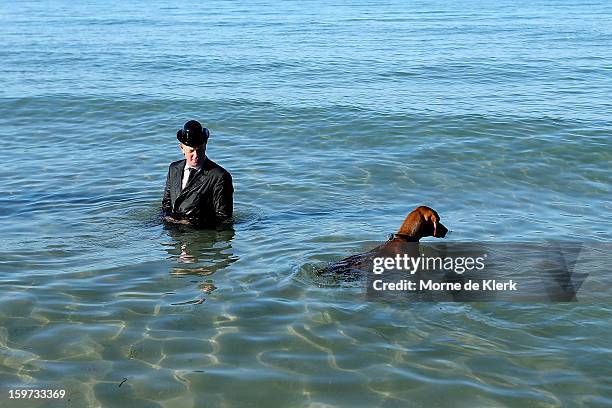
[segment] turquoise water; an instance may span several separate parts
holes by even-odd
[[[159,2],[139,6],[117,2],[22,2],[0,6],[0,125],[2,173],[0,192],[0,405],[65,407],[335,406],[500,407],[608,406],[612,405],[610,303],[580,301],[573,304],[465,303],[392,304],[366,301],[360,283],[331,286],[312,275],[311,270],[384,241],[416,204],[432,205],[452,231],[447,241],[518,242],[568,238],[592,249],[611,242],[612,5],[602,0],[580,5],[567,1],[311,2],[180,2],[171,7]],[[168,163],[181,158],[174,135],[187,119],[200,119],[212,132],[207,155],[231,171],[236,185],[234,231],[168,230],[157,218]],[[8,400],[9,388],[66,389],[67,397],[62,401]],[[606,253],[584,285],[595,290],[609,275]]]

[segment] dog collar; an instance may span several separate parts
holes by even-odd
[[[394,234],[390,234],[390,236],[389,240],[397,238],[410,242],[419,242],[419,239],[416,238],[410,235],[401,233],[392,233]]]

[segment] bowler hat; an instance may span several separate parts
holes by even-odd
[[[209,137],[209,132],[207,128],[203,128],[199,122],[195,120],[191,120],[186,122],[182,129],[177,131],[177,139],[182,143],[188,146],[192,147],[196,147],[206,143]]]

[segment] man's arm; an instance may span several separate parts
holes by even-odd
[[[170,187],[171,183],[170,178],[170,169],[167,176],[166,184],[162,200],[162,213],[164,221],[172,223],[183,224],[189,224],[189,221],[185,219],[175,218],[172,214],[172,206],[170,194]]]
[[[169,215],[172,211],[171,199],[170,194],[170,184],[171,186],[170,177],[170,168],[168,171],[166,183],[164,192],[162,200],[162,211],[164,215]]]
[[[225,172],[215,185],[213,192],[213,204],[215,211],[216,220],[220,223],[229,220],[233,214],[233,195],[234,189],[231,175],[227,172]]]

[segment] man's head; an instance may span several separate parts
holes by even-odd
[[[179,146],[186,160],[186,165],[193,167],[199,166],[202,162],[205,154],[206,144],[209,137],[209,133],[208,129],[202,127],[198,121],[192,120],[185,123],[184,127],[177,132],[177,138],[180,142]]]

